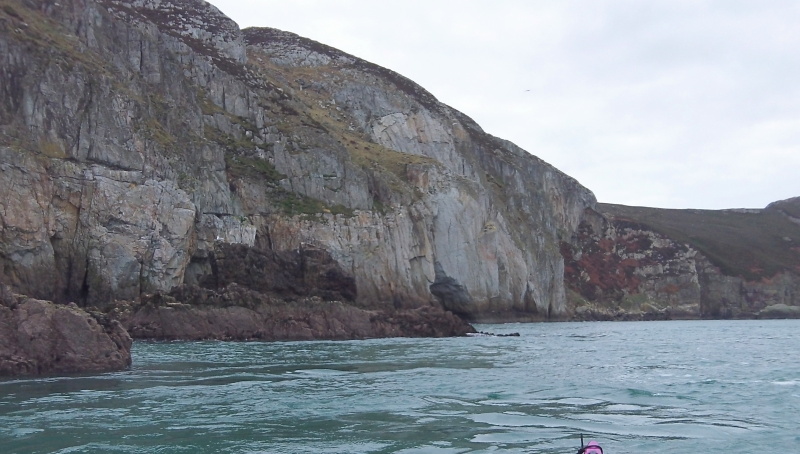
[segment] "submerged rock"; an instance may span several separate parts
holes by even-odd
[[[131,365],[130,347],[132,343],[131,338],[119,322],[98,314],[88,313],[74,305],[58,305],[50,302],[13,294],[8,287],[3,285],[0,289],[0,376],[41,375],[67,373],[100,372],[123,370]]]

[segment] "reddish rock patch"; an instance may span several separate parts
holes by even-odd
[[[72,373],[117,371],[126,369],[131,363],[131,338],[120,323],[101,314],[88,313],[74,305],[61,305],[13,294],[7,286],[1,285],[0,290],[0,376],[42,375]]]

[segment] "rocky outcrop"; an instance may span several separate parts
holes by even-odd
[[[240,245],[222,245],[209,257],[213,270],[213,279],[202,281],[203,287],[195,285],[181,285],[166,293],[147,294],[138,302],[117,302],[109,309],[109,316],[119,320],[135,338],[167,340],[183,339],[268,340],[360,339],[382,337],[430,337],[459,336],[474,332],[473,327],[451,312],[432,306],[412,308],[378,306],[370,308],[356,306],[355,282],[326,251],[305,245],[301,250],[279,252],[261,251]]]
[[[144,339],[172,340],[176,339],[191,340],[209,339],[230,340],[336,340],[387,337],[433,337],[460,336],[475,332],[472,326],[453,314],[434,307],[423,307],[412,309],[367,310],[339,301],[324,300],[318,297],[306,297],[290,300],[281,299],[247,289],[235,283],[215,291],[188,286],[176,288],[168,295],[159,294],[146,296],[140,303],[118,302],[110,314],[121,321],[134,337]]]
[[[782,303],[780,304],[770,305],[761,310],[757,314],[758,318],[775,319],[800,319],[800,306],[790,306]]]
[[[645,227],[628,221],[610,221],[598,215],[593,222],[584,222],[576,234],[575,243],[562,245],[562,252],[566,260],[565,278],[576,297],[584,303],[577,307],[575,317],[581,319],[615,319],[629,317],[630,312],[650,313],[652,317],[678,310],[690,317],[699,317],[701,289],[698,275],[697,252],[688,245],[676,242]],[[603,308],[613,302],[613,311]],[[599,308],[585,303],[601,303]]]
[[[559,242],[570,237],[595,197],[576,181],[510,143],[488,135],[466,116],[438,102],[431,94],[404,77],[313,41],[270,29],[241,30],[215,8],[200,0],[30,0],[5,2],[0,17],[0,190],[20,196],[0,203],[0,276],[17,290],[38,298],[103,307],[115,300],[134,300],[184,284],[217,288],[223,282],[251,280],[240,265],[258,268],[257,257],[313,249],[327,252],[342,272],[320,282],[318,297],[353,301],[357,307],[379,309],[438,307],[475,320],[520,314],[532,319],[559,317],[567,311]],[[233,250],[246,255],[242,262],[230,255]]]
[[[800,308],[800,246],[800,226],[795,220],[800,198],[773,203],[764,210],[670,210],[612,205],[599,205],[604,214],[589,212],[570,243],[561,244],[566,263],[565,277],[571,292],[573,318],[587,320],[636,319],[733,318],[792,318]]]
[[[299,249],[288,251],[264,251],[240,245],[222,244],[209,255],[212,272],[202,280],[201,284],[204,288],[217,289],[233,284],[237,284],[254,291],[286,299],[315,296],[327,300],[352,302],[356,300],[357,291],[354,278],[343,271],[338,262],[334,261],[327,251],[308,245],[302,245]]]
[[[130,349],[132,342],[130,337],[119,322],[97,313],[88,313],[74,305],[59,305],[14,294],[6,285],[0,285],[0,376],[41,375],[73,373],[118,371],[128,368],[131,363]]]

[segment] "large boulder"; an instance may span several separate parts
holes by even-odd
[[[74,305],[58,305],[50,302],[13,294],[7,286],[0,284],[0,376],[41,375],[71,373],[116,371],[128,368],[131,363],[131,338],[119,322],[98,314],[90,314]]]

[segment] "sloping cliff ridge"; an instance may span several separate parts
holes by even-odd
[[[572,243],[562,245],[566,266],[565,278],[570,292],[571,311],[577,319],[751,318],[800,318],[800,197],[772,203],[764,209],[714,210],[671,210],[603,204],[596,205],[599,212],[587,213]]]
[[[0,277],[17,291],[38,298],[107,308],[115,300],[139,301],[145,295],[169,292],[180,285],[206,287],[219,276],[218,258],[223,245],[280,253],[314,248],[328,254],[356,286],[349,303],[364,309],[442,308],[470,319],[545,319],[564,315],[567,308],[559,243],[570,237],[595,197],[573,179],[508,142],[487,135],[475,123],[402,76],[310,40],[271,29],[241,30],[212,6],[199,0],[2,1],[0,9],[0,190],[15,196],[2,200]]]

